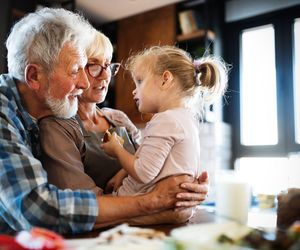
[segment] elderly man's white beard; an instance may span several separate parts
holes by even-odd
[[[67,96],[64,97],[64,99],[56,99],[52,97],[48,91],[47,95],[46,96],[46,103],[49,107],[53,113],[54,116],[67,119],[72,117],[76,115],[78,107],[78,100],[76,97],[73,101],[69,100]]]

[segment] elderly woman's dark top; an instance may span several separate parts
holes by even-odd
[[[105,154],[100,147],[104,133],[86,131],[83,126],[79,117],[67,119],[58,118],[52,116],[48,116],[39,121],[40,135],[40,141],[42,152],[42,157],[43,165],[48,175],[49,182],[62,189],[85,189],[92,190],[97,194],[101,194],[107,183],[121,168],[117,160]],[[116,127],[107,119],[111,125],[110,131],[116,131],[124,140],[124,146],[129,152],[134,153],[134,148],[124,127]]]

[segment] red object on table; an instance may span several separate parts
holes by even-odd
[[[18,243],[16,241],[14,237],[6,235],[0,235],[0,249],[11,250],[27,250],[27,249],[23,247]]]
[[[22,231],[15,237],[10,236],[6,235],[0,235],[0,249],[11,250],[64,250],[64,241],[63,237],[54,232],[46,229],[38,228],[33,228],[30,232]]]
[[[42,238],[46,240],[47,241],[52,242],[53,246],[53,248],[46,248],[48,249],[52,249],[59,250],[64,248],[64,238],[58,234],[52,231],[46,229],[34,227],[30,232],[33,238]]]

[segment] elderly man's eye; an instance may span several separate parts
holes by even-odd
[[[71,70],[71,74],[77,74],[79,71],[79,67],[75,67]]]

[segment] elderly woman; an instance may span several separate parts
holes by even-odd
[[[134,151],[133,144],[137,142],[139,138],[139,131],[130,121],[124,113],[120,111],[109,109],[98,109],[97,104],[103,102],[107,94],[108,86],[112,76],[116,75],[119,64],[111,63],[112,53],[112,46],[108,38],[98,31],[94,30],[94,40],[87,50],[88,63],[86,65],[85,70],[91,86],[79,97],[78,115],[69,119],[62,119],[55,117],[49,116],[39,121],[41,146],[43,154],[43,165],[48,174],[49,182],[54,184],[61,188],[79,189],[77,188],[92,190],[97,194],[102,194],[106,183],[109,187],[116,188],[121,185],[122,180],[126,175],[125,170],[120,171],[120,167],[115,159],[108,157],[100,148],[104,132],[108,129],[116,130],[124,139],[125,145],[129,150]],[[194,183],[182,183],[183,192],[178,194],[178,200],[175,206],[182,207],[190,207],[198,204],[206,198],[208,177],[204,172]],[[153,223],[166,221],[161,219],[159,214],[154,219],[147,217],[143,218],[142,223]],[[131,142],[126,131],[128,131],[134,143]]]
[[[111,63],[113,48],[111,42],[104,34],[96,31],[94,41],[87,50],[88,62],[86,66],[86,71],[90,86],[79,98],[79,103],[77,115],[77,119],[83,132],[86,146],[86,153],[83,162],[85,167],[85,171],[95,182],[100,187],[104,189],[109,179],[116,175],[108,184],[106,190],[110,191],[121,185],[122,179],[128,174],[122,170],[117,160],[107,155],[99,146],[102,142],[104,134],[106,130],[112,131],[116,131],[118,135],[124,139],[124,148],[133,153],[135,150],[133,143],[137,144],[140,135],[139,131],[132,123],[123,112],[117,110],[107,109],[101,109],[97,107],[97,104],[104,102],[108,89],[111,78],[116,75],[120,67],[120,63]],[[130,134],[130,139],[128,135],[127,130]]]

